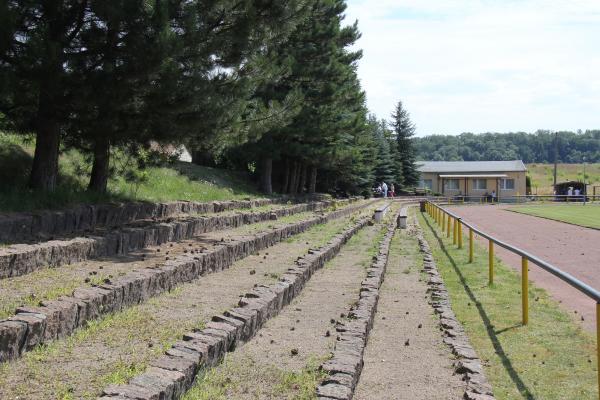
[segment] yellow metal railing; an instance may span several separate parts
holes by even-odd
[[[478,229],[469,223],[465,222],[457,215],[428,200],[425,204],[425,210],[439,225],[442,232],[446,231],[446,235],[449,239],[451,226],[453,233],[453,242],[458,248],[462,248],[462,226],[469,228],[469,263],[473,263],[474,255],[473,251],[474,243],[474,233],[488,240],[488,280],[490,286],[494,284],[494,249],[496,244],[501,247],[521,256],[521,277],[522,283],[521,287],[522,299],[522,324],[526,326],[529,322],[529,291],[528,270],[530,261],[546,271],[552,274],[589,297],[596,301],[597,354],[598,368],[598,385],[600,394],[600,292],[595,289],[549,263],[523,250],[502,241]]]

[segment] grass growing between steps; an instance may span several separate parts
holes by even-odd
[[[163,324],[154,315],[164,309],[165,298],[170,297],[180,298],[186,296],[183,284],[168,292],[150,299],[146,302],[89,322],[86,327],[79,329],[70,337],[41,346],[30,352],[24,354],[22,358],[13,363],[25,363],[21,376],[28,376],[11,387],[10,392],[23,398],[30,398],[28,389],[32,381],[37,385],[43,384],[45,393],[41,398],[79,398],[90,399],[97,398],[100,389],[111,383],[123,383],[145,370],[148,363],[162,353],[186,332],[194,328],[203,329],[208,319],[183,319],[176,323]],[[73,390],[68,383],[53,378],[57,374],[56,370],[61,369],[60,373],[71,377],[79,375],[78,370],[62,370],[73,358],[77,359],[78,349],[93,345],[100,342],[108,348],[127,348],[126,352],[119,353],[119,359],[113,362],[104,361],[107,355],[98,352],[98,361],[109,366],[96,376],[92,382],[86,380],[86,392],[73,394]],[[297,248],[298,255],[305,254],[307,250],[324,244],[338,233],[346,229],[355,216],[350,216],[316,226],[290,239],[302,245]],[[0,392],[9,385],[10,379],[15,379],[14,374],[9,378],[12,363],[0,363]],[[247,278],[247,291],[255,283],[270,278],[257,275]],[[138,347],[126,344],[130,342],[142,341],[149,344],[148,348],[140,352]],[[236,305],[223,302],[223,309],[214,314],[218,314]],[[287,382],[294,381],[295,377],[288,377]]]
[[[521,286],[520,275],[496,258],[494,286],[488,288],[488,255],[486,250],[475,244],[475,261],[469,265],[467,246],[460,250],[440,231],[431,218],[419,213],[418,220],[432,249],[434,257],[451,297],[452,307],[457,317],[464,327],[476,352],[482,360],[486,375],[492,385],[497,399],[541,399],[545,400],[598,399],[596,352],[595,342],[590,335],[583,331],[546,291],[530,284],[529,326],[521,326]]]
[[[241,361],[233,362],[227,356],[219,368],[207,371],[196,379],[202,384],[197,384],[185,394],[182,400],[226,400],[232,398],[228,395],[231,391],[246,393],[250,392],[256,395],[257,391],[257,385],[261,385],[261,382],[280,382],[274,386],[264,385],[264,392],[260,390],[260,398],[269,399],[302,400],[311,400],[316,399],[316,386],[327,376],[323,371],[319,371],[319,367],[324,360],[316,358],[311,359],[303,369],[296,372],[279,369],[274,366],[257,365],[252,359],[246,358]],[[250,388],[245,389],[246,385]]]

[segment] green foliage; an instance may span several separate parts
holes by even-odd
[[[410,119],[410,115],[404,107],[401,101],[399,101],[393,114],[391,124],[397,144],[397,151],[396,162],[401,168],[402,183],[404,187],[409,187],[414,186],[418,183],[420,175],[415,164],[416,156],[416,152],[414,144],[414,137],[415,127]]]
[[[112,201],[135,200],[158,201],[183,200],[194,201],[208,201],[241,198],[258,195],[247,174],[204,167],[182,162],[162,162],[161,157],[152,152],[141,149],[137,153],[121,148],[113,148],[112,153],[113,164],[108,183],[108,192],[103,194],[87,191],[86,187],[91,169],[91,160],[89,156],[74,149],[63,151],[60,157],[58,186],[54,192],[32,190],[27,187],[28,171],[31,166],[33,143],[20,136],[0,133],[0,171],[13,171],[0,180],[0,211],[22,211],[61,208],[81,203],[87,204]]]
[[[456,136],[448,135],[433,135],[414,139],[417,152],[417,156],[419,160],[452,161],[509,160],[520,159],[527,163],[554,163],[554,147],[555,133],[540,130],[532,134],[522,132],[510,133],[484,133],[480,134],[464,133]],[[584,157],[587,163],[600,162],[600,130],[589,130],[584,132],[570,132],[564,131],[558,132],[558,162],[565,163],[583,163]]]

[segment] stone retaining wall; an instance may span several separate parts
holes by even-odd
[[[154,223],[139,227],[131,227],[108,233],[103,236],[80,237],[68,240],[56,240],[35,244],[19,244],[0,249],[0,279],[23,275],[44,268],[70,264],[93,258],[124,254],[150,246],[158,245],[168,242],[184,240],[203,233],[240,226],[283,217],[301,212],[323,210],[335,203],[343,205],[356,201],[358,198],[337,201],[333,200],[301,204],[273,211],[242,213],[230,215],[203,217],[192,217],[171,222]],[[210,204],[214,206],[214,203],[195,203],[199,204]]]
[[[131,272],[123,277],[96,287],[75,289],[72,296],[64,296],[52,301],[43,301],[39,307],[22,307],[17,309],[15,315],[7,320],[0,321],[0,362],[16,358],[38,345],[68,336],[88,321],[108,313],[119,311],[134,304],[138,304],[151,297],[170,290],[179,284],[191,281],[203,275],[223,270],[238,260],[281,241],[288,237],[301,233],[312,227],[350,214],[373,203],[367,202],[360,205],[349,207],[280,228],[251,235],[247,238],[226,243],[204,254],[197,250],[192,253],[187,253],[172,260],[168,260],[162,268],[146,268]]]
[[[367,278],[361,283],[360,296],[356,305],[351,307],[347,322],[336,322],[337,339],[332,357],[321,365],[321,369],[326,372],[327,376],[317,388],[317,399],[322,400],[351,400],[363,368],[363,358],[369,335],[372,328],[379,298],[379,290],[383,282],[386,269],[389,250],[391,241],[395,232],[395,222],[388,225],[388,230],[380,244],[378,252],[367,272]]]
[[[470,344],[468,337],[461,324],[457,319],[452,310],[449,295],[442,278],[439,274],[429,244],[423,236],[422,231],[419,227],[417,233],[420,249],[423,254],[424,270],[428,275],[428,291],[431,297],[430,303],[440,318],[440,329],[444,336],[444,341],[450,348],[456,359],[454,365],[456,373],[463,375],[463,380],[467,383],[463,399],[470,400],[494,400],[492,388],[484,374],[480,359]]]
[[[122,226],[136,221],[148,219],[162,219],[179,215],[196,213],[203,214],[220,212],[228,210],[250,208],[283,202],[289,199],[276,199],[232,200],[229,201],[201,202],[176,201],[163,203],[133,202],[92,205],[79,205],[67,210],[20,213],[0,214],[0,243],[17,243],[21,241],[44,239],[54,236],[92,231],[98,228],[109,228]]]
[[[275,316],[299,294],[313,273],[334,257],[351,236],[368,224],[370,218],[364,218],[319,249],[310,251],[306,256],[297,260],[296,265],[288,270],[277,283],[257,286],[241,298],[237,307],[213,317],[205,329],[189,332],[162,356],[153,362],[146,372],[133,378],[127,385],[111,385],[105,389],[101,399],[127,399],[148,400],[152,399],[171,400],[180,398],[193,384],[198,373],[202,370],[215,366],[227,352],[232,351],[241,343],[245,342],[254,336],[267,320]]]

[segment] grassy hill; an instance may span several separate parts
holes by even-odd
[[[553,164],[538,164],[527,164],[528,173],[531,177],[532,181],[532,190],[533,194],[553,194]],[[576,180],[574,181],[583,181],[583,164],[558,164],[557,173],[557,182]],[[590,184],[588,191],[592,192],[591,186],[600,186],[600,163],[594,163],[592,164],[586,164],[586,181]],[[598,188],[597,193],[600,191]]]
[[[206,201],[260,197],[248,174],[193,165],[189,163],[179,162],[158,164],[140,169],[136,160],[122,152],[116,151],[112,154],[112,166],[114,170],[109,183],[109,193],[102,195],[87,192],[86,188],[91,170],[91,160],[83,154],[75,150],[62,151],[60,158],[60,172],[58,188],[54,193],[40,193],[29,190],[26,186],[33,156],[34,144],[30,138],[0,133],[0,212],[63,208],[74,204],[132,200],[153,201],[187,200],[192,201]]]

